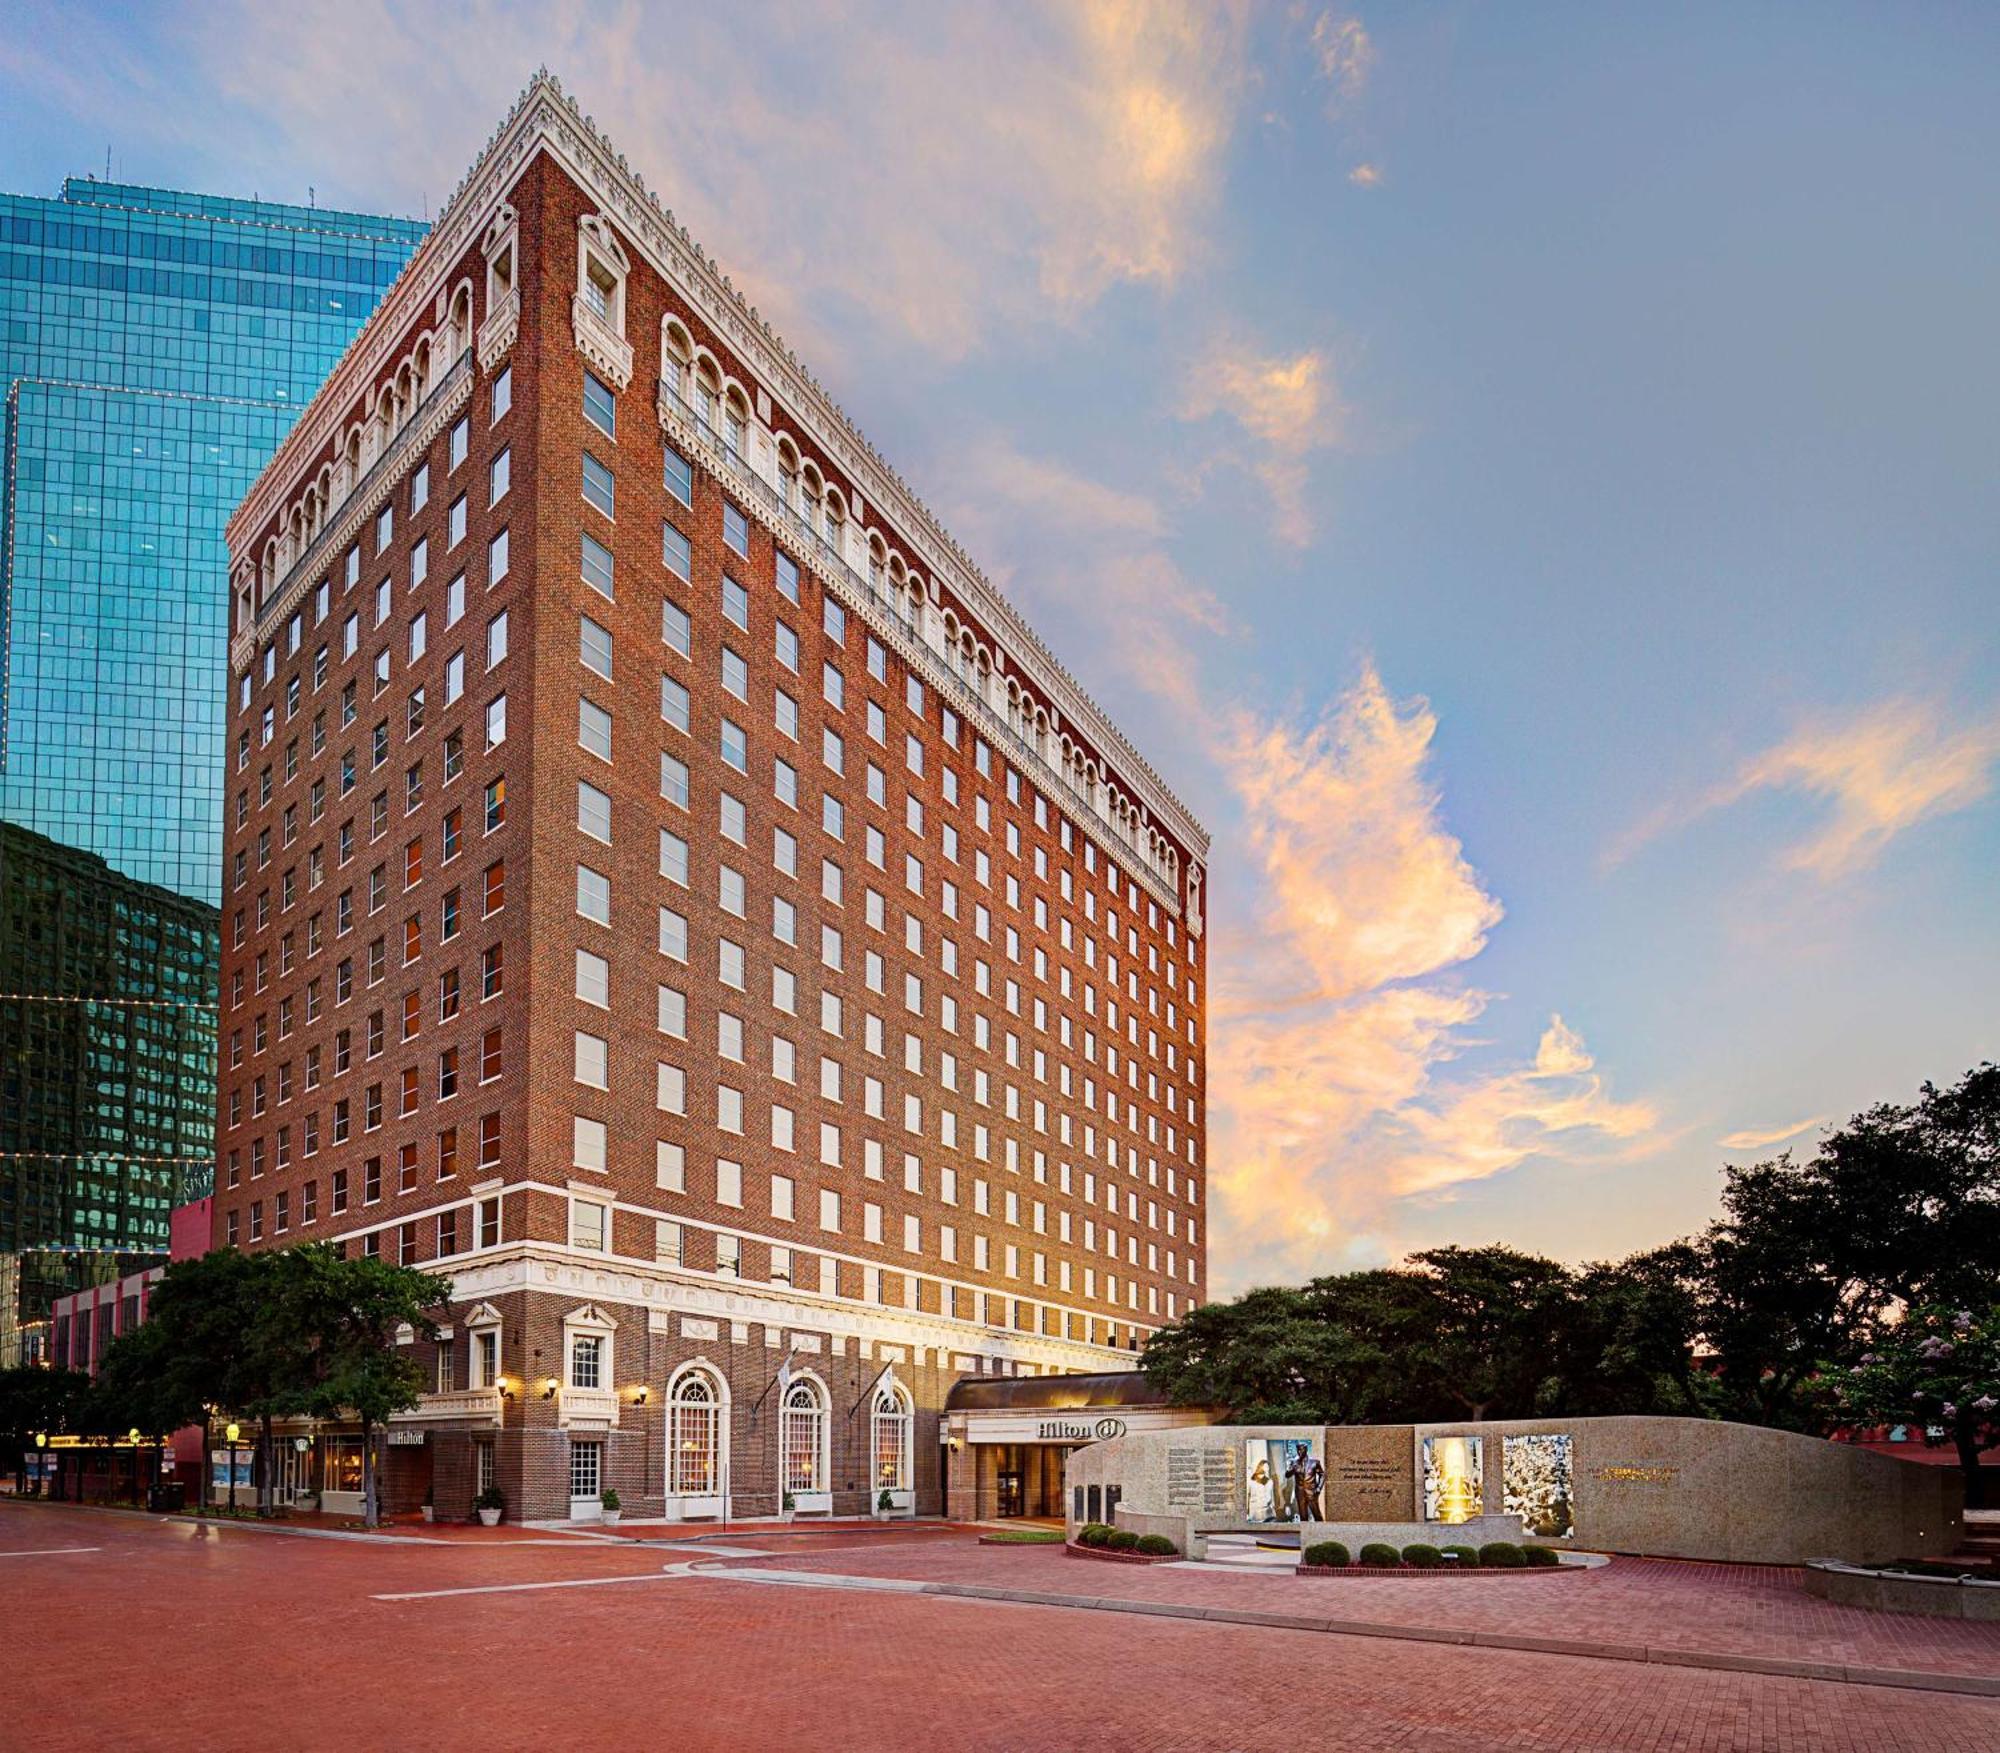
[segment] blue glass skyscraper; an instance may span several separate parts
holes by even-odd
[[[0,871],[0,1252],[22,1257],[19,1271],[0,1270],[0,1352],[53,1289],[122,1255],[164,1249],[168,1207],[201,1186],[212,1157],[227,581],[224,522],[421,239],[426,227],[412,221],[71,179],[57,200],[0,195]]]

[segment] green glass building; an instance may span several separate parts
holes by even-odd
[[[31,1325],[52,1294],[113,1274],[130,1257],[164,1252],[170,1206],[205,1191],[212,1165],[227,595],[226,519],[425,234],[418,222],[73,179],[54,200],[0,194],[0,882],[0,1364],[19,1344],[7,1307]]]

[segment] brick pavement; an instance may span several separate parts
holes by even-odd
[[[0,1553],[77,1544],[96,1553],[0,1558],[0,1609],[11,1632],[0,1749],[16,1753],[85,1746],[111,1753],[424,1746],[431,1753],[567,1744],[677,1749],[923,1749],[927,1753],[1084,1748],[1122,1753],[1345,1747],[1461,1753],[1465,1746],[1679,1753],[1808,1747],[1833,1753],[1970,1753],[2000,1745],[2000,1702],[1750,1675],[1290,1633],[1219,1624],[660,1575],[661,1551],[612,1542],[413,1546],[298,1539],[0,1504]],[[825,1555],[851,1566],[920,1556],[889,1542]],[[521,1591],[383,1602],[379,1594],[498,1586]],[[965,1534],[966,1551],[1033,1564],[1045,1554],[977,1548]],[[617,1587],[520,1588],[618,1577]],[[527,1655],[561,1654],[560,1681]],[[935,1562],[952,1557],[951,1544],[924,1542]]]
[[[1381,1578],[1302,1579],[1282,1570],[1269,1573],[1172,1565],[1129,1567],[1091,1563],[1050,1547],[983,1547],[969,1540],[902,1549],[880,1544],[863,1552],[791,1553],[769,1562],[788,1568],[986,1585],[1079,1596],[1201,1606],[1223,1606],[1408,1627],[1502,1633],[1922,1672],[2000,1676],[2000,1625],[1867,1612],[1816,1599],[1805,1592],[1796,1569],[1621,1558],[1599,1568],[1501,1581]]]

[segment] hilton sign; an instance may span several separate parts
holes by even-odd
[[[1100,1414],[1086,1407],[1069,1412],[1049,1411],[972,1410],[952,1415],[953,1433],[972,1443],[1045,1444],[1080,1445],[1114,1439],[1139,1432],[1206,1423],[1208,1418],[1200,1412],[1163,1408],[1127,1409],[1116,1415]]]
[[[1037,1426],[1036,1441],[1085,1442],[1111,1439],[1125,1435],[1127,1426],[1123,1420],[1115,1417],[1105,1417],[1092,1421],[1041,1420]]]

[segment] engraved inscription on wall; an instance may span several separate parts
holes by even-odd
[[[1236,1501],[1235,1482],[1239,1469],[1236,1449],[1206,1449],[1203,1454],[1202,1489],[1202,1509],[1204,1514],[1218,1515],[1230,1513]]]

